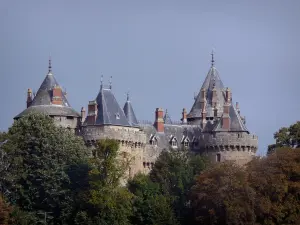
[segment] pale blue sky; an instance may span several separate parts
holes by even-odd
[[[13,123],[12,118],[25,108],[27,88],[38,89],[47,72],[49,53],[52,57],[53,71],[59,83],[67,89],[69,102],[78,111],[96,97],[99,90],[101,73],[106,81],[113,75],[113,90],[122,108],[126,98],[125,94],[129,89],[138,120],[153,120],[156,107],[167,108],[173,120],[179,120],[183,106],[189,111],[193,103],[194,92],[198,92],[210,67],[210,54],[213,47],[215,51],[216,66],[225,85],[231,87],[234,101],[240,102],[241,113],[246,116],[248,129],[259,136],[259,154],[265,154],[268,144],[273,143],[273,133],[282,126],[287,126],[300,119],[300,107],[297,88],[300,82],[300,75],[298,70],[300,46],[300,0],[276,0],[197,1],[127,0],[111,1],[55,0],[48,1],[34,0],[2,0],[0,6],[0,70],[1,80],[0,84],[1,106],[0,128],[5,130]]]

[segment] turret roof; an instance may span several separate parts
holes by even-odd
[[[127,100],[123,108],[123,110],[127,119],[130,124],[130,125],[135,126],[139,125],[138,124],[138,122],[135,115],[131,102],[129,98],[129,93],[127,93]]]
[[[51,101],[52,97],[52,91],[53,87],[58,86],[60,86],[59,85],[54,76],[52,73],[51,66],[51,60],[49,60],[49,71],[33,99],[33,100],[30,106],[22,112],[15,117],[15,119],[19,118],[28,114],[32,112],[37,112],[44,113],[48,115],[55,115],[80,117],[79,113],[76,112],[71,106],[68,101],[64,92],[62,92],[62,105],[52,105]]]

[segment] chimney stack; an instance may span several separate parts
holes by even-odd
[[[158,133],[159,132],[164,132],[164,126],[163,113],[163,109],[161,108],[156,108],[155,115],[155,120],[154,125]]]
[[[217,103],[217,91],[215,85],[214,88],[212,90],[212,107],[216,107]]]
[[[87,123],[89,125],[94,125],[96,121],[97,115],[98,110],[97,107],[98,106],[96,101],[90,101],[88,106],[88,110]]]
[[[27,99],[26,104],[27,102],[27,108],[30,107],[31,104],[33,100],[32,91],[33,90],[29,88],[27,92]]]
[[[201,122],[202,130],[204,128],[207,122],[206,117],[207,113],[205,107],[206,106],[205,104],[203,110],[202,108],[201,117],[202,121]]]
[[[231,104],[231,95],[230,90],[228,87],[226,90],[226,100],[223,107],[222,125],[222,128],[226,130],[229,130],[230,128],[230,117],[229,113]]]
[[[187,112],[185,108],[183,108],[181,122],[182,120],[182,124],[187,124]]]
[[[81,110],[81,124],[83,124],[85,120],[86,116],[86,111],[84,107],[82,107]]]
[[[52,90],[52,104],[57,105],[62,105],[62,90],[60,86],[54,86]]]

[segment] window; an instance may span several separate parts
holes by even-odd
[[[157,140],[156,136],[152,136],[150,139],[149,143],[151,144],[149,145],[157,146]]]
[[[120,117],[119,113],[117,113],[115,114],[116,118],[116,119],[120,119]]]
[[[172,147],[177,147],[177,141],[174,137],[171,143]]]
[[[71,120],[75,117],[69,116],[67,116],[68,121],[69,120]]]
[[[189,142],[186,140],[184,143],[184,147],[189,147]]]
[[[216,156],[216,161],[219,162],[221,161],[221,154],[218,153]]]

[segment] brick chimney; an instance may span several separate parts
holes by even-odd
[[[222,128],[226,130],[230,130],[230,126],[231,120],[230,122],[230,117],[229,113],[231,104],[231,95],[230,90],[228,87],[226,90],[226,98],[223,108],[222,124]]]
[[[159,132],[164,132],[164,126],[163,113],[163,109],[161,108],[156,108],[155,115],[155,120],[154,125],[158,133]]]
[[[52,104],[57,105],[62,105],[62,90],[60,86],[54,86],[52,90]]]
[[[88,113],[87,120],[87,124],[91,125],[95,124],[97,116],[98,109],[97,108],[97,102],[95,101],[90,101],[88,107]]]
[[[217,91],[215,85],[212,91],[212,107],[216,107],[217,103]]]
[[[207,113],[205,108],[205,104],[203,110],[202,108],[201,117],[201,124],[202,128],[204,128],[207,122],[206,117]]]
[[[201,96],[200,105],[201,111],[206,103],[206,92],[205,88],[202,88],[201,91]]]
[[[26,104],[27,102],[27,108],[30,107],[31,104],[33,100],[32,91],[33,90],[29,88],[27,92],[27,99]]]
[[[86,116],[86,111],[84,107],[82,107],[81,110],[81,123],[83,124],[85,120]]]
[[[183,108],[181,122],[182,120],[182,124],[187,124],[187,112],[185,108]]]

